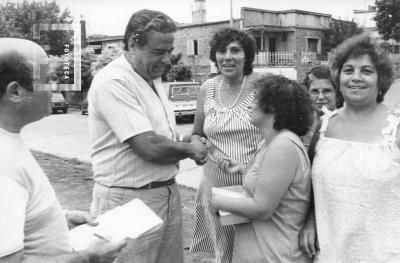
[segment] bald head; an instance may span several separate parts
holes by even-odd
[[[40,65],[48,64],[46,52],[37,44],[31,41],[23,39],[7,38],[0,38],[0,97],[2,97],[9,83],[14,81],[18,82],[21,86],[29,90],[32,90],[33,80],[40,79],[39,70],[33,70],[35,69],[40,69]]]

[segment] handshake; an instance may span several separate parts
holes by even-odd
[[[208,151],[207,142],[206,138],[198,136],[199,135],[192,135],[190,139],[189,146],[189,158],[193,159],[196,163],[197,165],[201,165],[206,164]]]

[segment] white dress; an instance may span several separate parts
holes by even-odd
[[[317,231],[320,248],[320,252],[314,261],[320,263],[363,262],[400,262],[400,149],[396,137],[397,130],[400,120],[400,112],[390,113],[387,118],[389,125],[383,129],[380,141],[376,143],[365,143],[325,137],[330,117],[337,113],[333,112],[324,116],[320,132],[320,138],[316,148],[316,153],[312,170],[312,178],[314,193]]]

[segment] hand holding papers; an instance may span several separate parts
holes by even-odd
[[[226,197],[233,198],[237,198],[246,197],[245,192],[242,186],[237,185],[237,186],[224,187],[218,188],[212,188],[212,194],[218,194]],[[250,221],[249,219],[226,211],[219,210],[220,220],[222,225],[229,225],[245,223]]]
[[[75,250],[78,251],[85,249],[95,240],[99,237],[105,240],[115,241],[122,240],[126,238],[130,238],[134,239],[148,231],[156,228],[162,225],[162,220],[147,206],[139,199],[135,199],[130,202],[106,212],[98,217],[97,220],[99,224],[93,227],[86,224],[76,227],[69,232],[72,245]]]

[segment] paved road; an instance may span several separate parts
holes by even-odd
[[[81,115],[79,110],[71,110],[66,114],[54,114],[38,122],[33,123],[25,127],[22,132],[22,137],[30,149],[39,151],[49,153],[68,158],[76,158],[81,161],[90,162],[90,144],[88,132],[87,115]],[[181,167],[180,172],[177,178],[178,183],[193,188],[197,188],[201,177],[202,168],[198,166],[190,159],[186,159],[181,162]],[[187,134],[191,132],[193,124],[186,122],[180,122],[177,127],[178,133]]]

